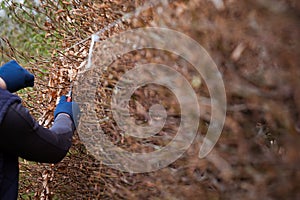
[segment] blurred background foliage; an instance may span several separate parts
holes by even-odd
[[[9,59],[14,58],[19,61],[23,65],[28,66],[29,62],[34,63],[39,57],[45,58],[49,57],[52,43],[50,39],[45,38],[46,31],[38,28],[38,24],[42,24],[46,22],[46,17],[39,12],[36,11],[38,4],[33,1],[27,1],[19,2],[3,0],[1,3],[2,15],[0,19],[1,33],[1,51],[2,55],[1,62],[2,63],[9,60]]]

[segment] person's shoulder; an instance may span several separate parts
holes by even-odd
[[[7,90],[0,88],[0,99],[9,99],[14,98],[12,99],[17,99],[21,100],[20,97],[15,94],[11,93]]]
[[[6,90],[0,88],[0,123],[2,122],[3,118],[5,115],[10,106],[15,103],[21,103],[21,99],[17,95],[13,94]]]
[[[1,104],[5,104],[9,103],[10,104],[14,102],[21,102],[21,98],[15,94],[11,93],[7,90],[5,90],[1,88],[0,89],[0,107],[1,105]]]

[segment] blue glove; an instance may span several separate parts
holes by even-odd
[[[76,126],[78,123],[80,111],[78,104],[75,102],[67,102],[67,97],[65,96],[61,96],[59,103],[58,103],[56,108],[54,112],[54,118],[56,118],[58,114],[63,113],[65,113],[69,115],[73,121]]]
[[[25,69],[19,65],[16,61],[13,60],[3,65],[0,69],[0,76],[4,81],[6,83],[7,89],[8,91],[12,92],[12,93],[24,88],[29,87],[33,87],[34,85],[34,75],[30,73]]]

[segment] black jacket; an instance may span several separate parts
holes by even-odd
[[[71,119],[65,115],[58,115],[51,129],[47,129],[41,126],[32,118],[27,109],[22,106],[20,98],[0,88],[0,200],[12,200],[17,199],[18,187],[18,177],[19,173],[18,164],[18,156],[28,160],[47,163],[56,163],[62,160],[70,148],[72,136],[75,128]]]

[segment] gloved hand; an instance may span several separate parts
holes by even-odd
[[[16,61],[13,60],[3,65],[0,69],[0,77],[5,81],[7,88],[8,91],[12,92],[12,93],[24,88],[29,87],[33,87],[34,85],[34,75],[29,72],[18,64]]]
[[[65,113],[69,115],[73,121],[76,126],[78,123],[80,111],[78,104],[75,102],[67,102],[67,97],[65,96],[61,96],[59,103],[58,103],[54,113],[54,118],[56,118],[58,114],[63,113]]]

